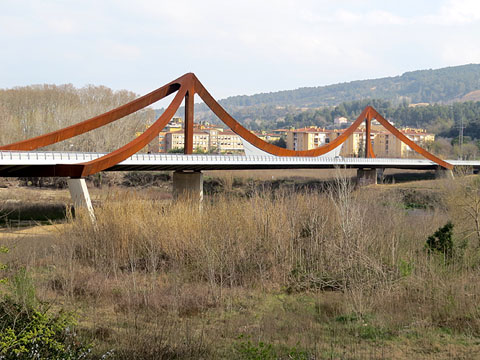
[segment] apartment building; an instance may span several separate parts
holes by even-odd
[[[363,156],[364,152],[365,136],[365,132],[359,129],[357,129],[353,134],[349,136],[343,144],[340,153],[341,156],[348,157],[356,157]],[[327,141],[327,143],[331,142],[344,133],[346,131],[343,129],[341,130],[332,130],[329,134]]]
[[[270,132],[264,131],[256,132],[252,131],[252,133],[261,139],[267,142],[272,142],[280,140],[281,136],[282,136],[281,133],[277,132]]]
[[[184,131],[174,131],[172,132],[166,132],[165,137],[165,152],[177,149],[183,149],[185,141],[184,140]],[[208,152],[210,148],[209,137],[208,133],[204,131],[194,130],[193,135],[193,146],[194,150],[204,152]]]
[[[330,131],[323,128],[319,128],[314,126],[310,126],[312,127],[291,130],[287,132],[286,141],[287,145],[287,149],[291,149],[299,151],[304,150],[309,150],[323,145],[328,142],[327,140],[329,137]]]
[[[234,153],[243,152],[244,150],[243,144],[241,139],[239,135],[230,130],[226,130],[217,133],[217,141],[216,146],[214,145],[219,153]]]
[[[219,130],[215,128],[210,128],[199,130],[194,128],[193,137],[193,147],[195,151],[206,152],[231,153],[238,153],[244,151],[243,144],[241,138],[231,130]],[[172,131],[170,132],[166,132],[165,137],[165,146],[164,151],[158,151],[161,152],[168,152],[175,149],[184,149],[184,131]]]
[[[401,141],[389,132],[384,131],[382,132],[376,132],[373,144],[374,152],[377,157],[408,157],[413,155],[414,151],[407,145]],[[435,135],[426,132],[426,130],[422,129],[405,128],[401,129],[402,133],[419,146],[424,147],[435,140]]]
[[[322,146],[331,142],[341,135],[346,130],[328,130],[324,128],[319,128],[312,126],[312,127],[290,130],[287,134],[287,148],[298,151],[315,149],[316,148]],[[355,131],[343,144],[340,153],[341,156],[349,157],[354,156],[359,156],[363,143],[364,133],[361,131]]]
[[[287,148],[294,150],[310,150],[329,143],[333,141],[344,133],[345,129],[327,130],[323,128],[311,127],[306,128],[290,130],[287,134]],[[378,126],[371,130],[371,135],[370,139],[374,152],[377,157],[407,157],[413,155],[410,147],[402,142],[389,132],[382,127]],[[365,128],[361,127],[355,131],[343,144],[340,152],[340,156],[351,157],[363,156],[365,152]],[[420,146],[425,147],[429,142],[433,142],[435,138],[433,134],[428,133],[423,129],[404,128],[400,130],[411,140]]]

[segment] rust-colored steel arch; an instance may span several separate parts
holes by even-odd
[[[370,139],[371,120],[376,119],[395,136],[422,155],[445,168],[452,169],[452,165],[442,160],[415,144],[380,115],[376,110],[369,106],[365,108],[355,122],[340,135],[330,143],[315,149],[303,151],[299,151],[281,148],[266,142],[256,136],[237,122],[211,95],[193,73],[188,73],[166,85],[129,103],[82,122],[47,134],[7,145],[0,146],[0,150],[32,150],[59,142],[98,128],[144,108],[173,93],[178,92],[163,114],[141,135],[120,148],[104,156],[89,162],[73,165],[57,165],[55,169],[55,176],[83,177],[106,169],[126,159],[143,148],[159,134],[176,112],[185,97],[185,153],[190,154],[193,150],[193,119],[194,95],[198,94],[214,113],[229,127],[242,138],[263,151],[279,156],[318,156],[328,153],[345,142],[364,121],[366,122],[366,157],[375,157]]]
[[[367,113],[367,117],[368,121],[375,119],[379,122],[389,131],[395,136],[407,145],[412,149],[426,158],[432,161],[445,168],[449,169],[453,169],[453,165],[437,157],[421,147],[411,140],[405,135],[390,123],[371,106],[366,106]]]

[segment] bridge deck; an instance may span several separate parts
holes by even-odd
[[[368,158],[319,157],[288,157],[266,156],[216,155],[150,154],[144,154],[138,153],[106,170],[109,171],[139,171],[192,170],[227,170],[282,169],[325,169],[338,167],[355,168],[391,168],[424,170],[439,168],[433,161],[422,159]],[[55,176],[55,166],[69,164],[77,164],[87,162],[98,158],[106,154],[100,153],[50,152],[0,151],[0,177],[19,176]],[[455,166],[463,165],[480,169],[480,161],[469,161],[447,160]]]

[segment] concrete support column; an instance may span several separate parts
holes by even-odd
[[[200,204],[203,200],[203,173],[199,171],[175,171],[173,174],[173,195],[174,199],[185,198],[196,200],[198,200]]]
[[[377,183],[377,169],[366,169],[360,168],[358,169],[357,170],[357,184],[360,186],[373,185],[371,184],[376,185]]]
[[[435,171],[435,178],[440,179],[452,179],[454,178],[453,171],[449,169],[445,169],[445,168],[439,166]]]
[[[68,178],[68,185],[70,193],[74,206],[75,210],[82,208],[87,210],[93,222],[95,221],[94,209],[93,208],[88,190],[86,185],[85,178]]]
[[[378,168],[377,171],[377,183],[383,184],[384,182],[384,176],[385,168]]]

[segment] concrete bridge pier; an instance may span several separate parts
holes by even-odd
[[[361,168],[357,169],[357,186],[376,185],[377,183],[377,169],[375,168]]]
[[[201,204],[203,200],[203,173],[200,171],[175,171],[173,174],[173,195],[174,199],[178,199],[183,198],[191,199],[197,201]]]
[[[453,170],[447,169],[439,166],[435,171],[435,178],[440,179],[454,179]]]
[[[72,200],[74,205],[75,211],[81,208],[86,209],[89,215],[93,222],[95,222],[95,218],[94,211],[91,200],[86,183],[84,178],[69,178],[67,182]]]
[[[377,168],[377,183],[383,184],[385,179],[384,175],[385,169],[386,168]]]

